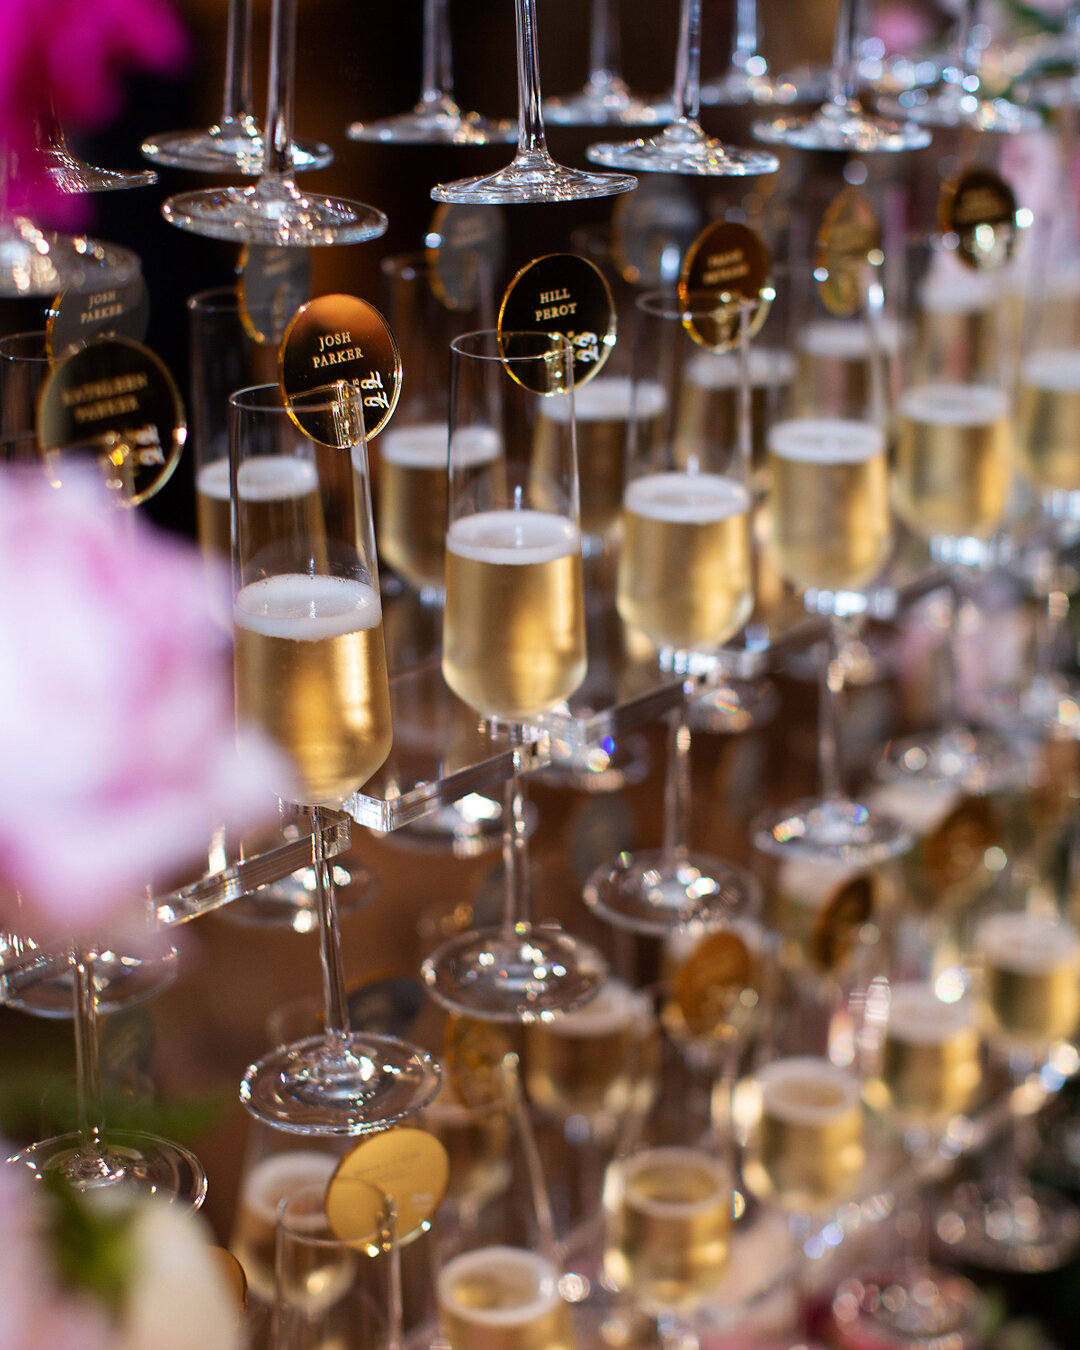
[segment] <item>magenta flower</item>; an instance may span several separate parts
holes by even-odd
[[[13,172],[7,205],[9,210],[35,211],[56,195],[35,153],[35,120],[50,116],[50,102],[66,131],[91,130],[109,122],[121,106],[124,74],[137,69],[160,74],[176,73],[188,52],[185,33],[167,0],[0,0],[0,153],[8,153]]]
[[[266,743],[246,737],[244,759],[236,754],[229,661],[223,637],[209,616],[203,563],[194,548],[109,505],[96,479],[69,476],[59,491],[39,476],[0,472],[0,883],[21,893],[21,909],[0,897],[0,926],[35,936],[85,932],[141,892],[152,877],[160,880],[203,860],[215,828],[244,829],[274,815],[276,802],[264,785],[283,767]]]

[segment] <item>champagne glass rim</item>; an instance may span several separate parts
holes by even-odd
[[[531,330],[481,329],[456,336],[449,344],[452,352],[461,357],[506,365],[518,365],[546,361],[556,354],[568,356],[573,352],[569,339],[563,333]],[[527,350],[505,351],[503,345],[508,343]]]
[[[240,412],[279,413],[286,418],[290,415],[280,383],[268,383],[241,388],[229,395],[229,406]],[[362,390],[346,380],[320,388],[306,390],[293,401],[307,413],[324,408],[331,408],[339,404],[342,397],[359,404],[362,400]]]
[[[239,311],[241,302],[237,286],[233,284],[208,288],[191,295],[186,302],[188,310],[211,313],[230,311]]]
[[[47,344],[47,333],[45,329],[32,329],[0,337],[0,359],[11,361],[21,361],[37,363],[50,363]]]
[[[276,1209],[277,1225],[294,1240],[315,1248],[337,1250],[344,1246],[362,1250],[356,1244],[376,1247],[383,1250],[396,1241],[396,1207],[390,1194],[371,1182],[353,1177],[347,1184],[354,1193],[365,1193],[381,1207],[375,1227],[365,1232],[356,1232],[347,1237],[334,1232],[324,1204],[328,1190],[326,1182],[309,1182],[293,1189],[278,1202]],[[308,1204],[317,1197],[320,1203],[312,1209],[305,1209],[298,1213],[292,1212],[300,1202]],[[313,1231],[312,1224],[326,1225],[329,1235]]]

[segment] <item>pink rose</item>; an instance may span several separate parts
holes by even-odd
[[[205,574],[196,549],[155,530],[136,513],[112,508],[96,478],[76,475],[55,490],[42,476],[0,472],[0,880],[23,895],[18,918],[0,908],[0,924],[33,935],[80,933],[141,892],[152,876],[160,880],[202,859],[216,827],[242,830],[273,814],[277,803],[264,786],[282,766],[266,742],[246,740],[243,761],[236,753],[231,696],[231,670],[224,637],[209,618]]]

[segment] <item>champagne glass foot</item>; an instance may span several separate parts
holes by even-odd
[[[819,862],[838,861],[859,865],[873,864],[906,852],[912,845],[912,838],[899,823],[856,802],[834,797],[821,800],[807,799],[781,809],[762,813],[751,823],[751,838],[756,848],[768,855]]]
[[[519,926],[507,935],[500,928],[463,933],[440,946],[422,965],[422,976],[433,998],[448,1009],[480,1019],[504,1022],[535,1022],[554,1012],[571,1010],[588,1002],[599,990],[607,976],[607,964],[595,949],[553,926]]]
[[[700,91],[701,104],[716,106],[740,106],[749,104],[766,105],[792,102],[796,95],[796,88],[790,84],[779,83],[766,73],[751,73],[748,69],[732,68],[720,76],[703,84]]]
[[[705,692],[691,701],[689,709],[690,724],[693,729],[716,734],[739,734],[768,725],[775,719],[780,707],[780,699],[775,687],[768,681],[748,682],[732,680]]]
[[[37,1143],[9,1158],[9,1165],[26,1167],[37,1180],[44,1182],[58,1176],[75,1190],[99,1190],[113,1188],[150,1194],[193,1208],[201,1206],[206,1195],[207,1183],[205,1172],[194,1154],[177,1144],[148,1133],[109,1130],[102,1137],[99,1148],[89,1147],[81,1134],[70,1133]]]
[[[303,868],[282,880],[240,897],[221,910],[222,917],[245,926],[284,929],[302,933],[317,931],[320,922],[316,883],[313,868]],[[379,892],[378,875],[363,863],[351,860],[346,864],[336,860],[332,863],[337,913],[343,917],[358,912],[375,900]]]
[[[351,140],[387,143],[478,145],[513,142],[518,136],[517,123],[511,120],[486,118],[475,112],[463,112],[453,100],[445,96],[434,101],[421,101],[410,112],[371,122],[353,122],[345,132]]]
[[[139,259],[128,250],[80,236],[61,235],[40,230],[27,218],[18,216],[0,222],[0,297],[53,296],[65,288],[92,285],[120,285],[138,274]]]
[[[574,94],[555,97],[544,101],[545,120],[562,125],[589,126],[618,125],[657,125],[671,117],[671,99],[645,100],[631,94],[625,82],[618,76],[605,72],[603,76],[590,79],[582,90]]]
[[[424,853],[445,853],[457,858],[475,858],[501,848],[503,841],[503,812],[499,803],[475,792],[456,802],[444,806],[412,823],[380,836],[381,840],[390,846]],[[532,803],[526,803],[524,810],[524,830],[526,839],[531,836],[536,826],[538,813]]]
[[[164,219],[180,228],[213,238],[270,245],[312,246],[360,242],[381,236],[389,226],[386,216],[376,208],[349,200],[303,194],[290,179],[264,178],[252,187],[209,189],[175,195],[162,204]]]
[[[589,161],[613,167],[648,172],[713,176],[746,176],[774,173],[778,168],[778,159],[771,153],[734,148],[706,135],[698,123],[691,119],[679,118],[654,137],[626,142],[598,143],[590,146],[586,153]]]
[[[289,1132],[314,1135],[357,1135],[381,1129],[415,1115],[433,1099],[439,1087],[439,1072],[428,1055],[410,1043],[391,1037],[360,1033],[320,1035],[279,1047],[249,1067],[241,1081],[240,1100],[253,1115],[272,1126]]]
[[[893,153],[924,148],[930,143],[930,131],[910,121],[897,121],[862,112],[858,105],[827,103],[809,116],[788,116],[760,120],[753,124],[752,133],[757,140],[772,144],[785,144],[802,149],[868,154],[873,153]]]
[[[615,926],[654,936],[663,936],[690,923],[711,924],[730,919],[756,907],[760,892],[755,878],[719,858],[691,851],[674,858],[657,850],[622,855],[612,864],[605,864],[590,875],[582,892],[587,905],[601,918]]]
[[[984,1294],[967,1278],[919,1259],[906,1259],[884,1270],[860,1271],[844,1280],[837,1289],[832,1305],[833,1317],[842,1329],[844,1344],[904,1346],[965,1345],[985,1325],[989,1309]]]
[[[177,949],[171,946],[155,957],[143,957],[111,951],[97,952],[93,965],[93,977],[99,1013],[106,1015],[134,1007],[156,996],[170,986],[178,975],[179,957]],[[74,974],[70,966],[58,973],[22,986],[7,1000],[8,1005],[34,1016],[69,1019],[73,1016]]]
[[[436,185],[430,192],[435,201],[459,204],[520,204],[567,201],[607,197],[632,190],[638,181],[629,175],[589,173],[558,165],[545,154],[523,153],[515,157],[511,164],[498,172]]]
[[[1007,727],[1023,730],[1040,732],[1060,740],[1080,739],[1080,682],[1059,674],[1037,674],[1026,688],[1005,688],[995,691],[991,697],[991,710],[995,719]]]
[[[1035,109],[1021,106],[1004,98],[989,98],[979,92],[977,87],[971,92],[957,85],[948,84],[936,89],[916,88],[903,92],[894,100],[881,100],[879,105],[886,114],[904,118],[923,127],[955,128],[968,127],[980,131],[1002,134],[1014,134],[1036,130],[1042,125],[1042,119]]]
[[[1023,1273],[1054,1270],[1066,1264],[1080,1249],[1080,1208],[1063,1194],[1045,1186],[1022,1187],[1019,1191],[1000,1191],[973,1183],[963,1183],[955,1189],[938,1216],[934,1231],[942,1253],[982,1269]]]
[[[69,194],[122,190],[155,185],[158,175],[154,170],[125,171],[110,170],[85,163],[65,149],[52,148],[42,152],[45,169],[54,186],[62,193]]]
[[[615,738],[608,736],[598,742],[584,746],[558,748],[553,744],[552,761],[539,772],[540,779],[553,786],[594,794],[622,791],[624,787],[643,781],[650,767],[650,758],[647,740],[639,734],[631,733]]]
[[[223,174],[237,172],[244,176],[257,177],[263,172],[264,162],[262,133],[259,123],[251,115],[229,119],[204,131],[172,131],[149,137],[140,147],[142,155],[159,165],[191,171]],[[293,142],[291,154],[292,169],[296,172],[324,168],[333,161],[333,151],[320,141],[301,140]]]
[[[955,786],[970,795],[986,795],[1017,784],[1023,779],[1026,768],[1026,758],[1004,737],[992,729],[957,726],[933,736],[922,735],[904,739],[890,745],[878,767],[878,775],[883,781],[913,784],[919,783]]]

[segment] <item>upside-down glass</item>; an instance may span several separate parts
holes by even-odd
[[[638,297],[633,360],[633,397],[656,402],[658,386],[662,393],[662,415],[639,419],[631,412],[622,514],[623,535],[617,582],[617,606],[624,624],[649,639],[665,668],[687,673],[697,662],[716,663],[718,649],[748,620],[754,600],[748,419],[745,438],[738,428],[706,416],[690,385],[690,373],[703,349],[691,334],[689,324],[702,328],[713,320],[713,306],[688,306],[656,290]],[[662,848],[625,854],[595,870],[585,883],[585,902],[610,923],[658,935],[695,920],[707,923],[742,913],[757,900],[757,886],[749,874],[717,857],[691,849],[688,838],[690,798],[690,731],[686,696],[669,720]]]
[[[649,172],[721,176],[741,176],[773,173],[780,167],[776,156],[767,152],[732,148],[706,135],[698,120],[699,107],[700,41],[702,0],[682,0],[675,74],[675,119],[654,137],[619,143],[598,143],[588,147],[587,156],[594,163]]]
[[[548,120],[556,124],[597,126],[609,124],[650,125],[666,119],[670,114],[665,105],[669,100],[646,100],[632,94],[619,72],[618,16],[612,0],[592,0],[590,13],[589,74],[584,88],[574,94],[553,97],[544,101],[544,113]]]
[[[437,201],[456,203],[529,203],[569,201],[610,196],[633,190],[637,180],[629,175],[593,173],[564,167],[553,160],[547,148],[543,121],[539,71],[538,41],[535,0],[514,0],[516,29],[518,85],[518,150],[511,164],[500,171],[435,186],[430,195]]]
[[[217,173],[239,172],[248,176],[257,176],[263,169],[264,143],[262,129],[252,111],[252,46],[251,37],[253,0],[228,0],[224,85],[220,120],[208,129],[159,133],[147,138],[140,147],[143,154],[157,164],[188,170]],[[325,167],[333,160],[333,154],[329,147],[319,142],[299,141],[292,145],[292,164],[295,171]]]
[[[357,1134],[383,1126],[419,1111],[437,1090],[438,1075],[427,1056],[405,1041],[350,1031],[333,872],[323,843],[324,808],[339,805],[371,776],[389,754],[392,734],[360,390],[340,384],[304,397],[303,414],[333,419],[340,448],[319,444],[297,428],[276,385],[241,390],[230,397],[230,442],[234,655],[238,725],[253,723],[276,740],[294,761],[295,782],[266,784],[268,789],[308,807],[320,926],[325,1032],[273,1050],[246,1071],[240,1097],[252,1113],[283,1129],[312,1134]]]
[[[482,331],[457,337],[451,344],[451,397],[449,459],[449,504],[442,670],[453,692],[514,739],[514,771],[506,787],[503,846],[506,888],[502,927],[459,935],[437,949],[424,964],[423,975],[435,998],[453,1009],[493,1020],[525,1021],[585,1002],[597,992],[607,970],[597,952],[554,926],[532,924],[523,783],[520,771],[523,744],[547,712],[570,697],[585,676],[586,660],[577,466],[573,416],[560,423],[560,440],[541,458],[535,454],[537,427],[545,401],[572,390],[573,350],[562,335]],[[498,456],[477,464],[475,444],[494,441]]]
[[[295,77],[297,0],[272,0],[267,113],[265,121],[264,151],[259,179],[252,187],[213,188],[178,194],[166,200],[161,209],[165,219],[176,226],[206,236],[240,242],[307,247],[358,242],[380,236],[389,225],[384,214],[371,206],[345,199],[301,193],[294,180],[293,114]]]
[[[479,145],[516,140],[517,128],[511,120],[486,118],[475,112],[462,112],[453,95],[452,57],[449,18],[449,0],[424,0],[421,91],[420,99],[411,111],[370,122],[353,122],[346,133],[353,140],[409,144],[421,143],[467,145]]]

